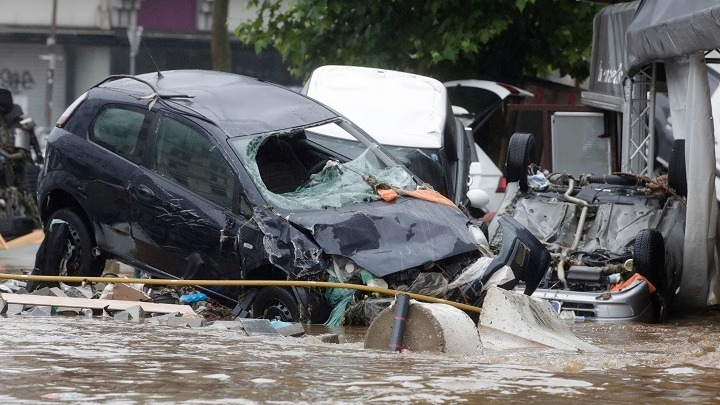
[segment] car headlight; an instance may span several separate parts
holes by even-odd
[[[489,246],[489,243],[482,229],[478,225],[470,224],[468,228],[471,234],[476,245]]]

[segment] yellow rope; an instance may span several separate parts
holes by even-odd
[[[483,310],[479,307],[424,295],[383,288],[367,286],[360,284],[296,280],[202,280],[168,279],[125,278],[105,277],[59,276],[8,274],[0,273],[0,279],[11,280],[74,283],[97,283],[136,284],[182,286],[233,286],[256,287],[277,286],[290,287],[325,288],[344,288],[389,295],[405,294],[414,299],[425,302],[446,304],[462,310],[479,313]]]

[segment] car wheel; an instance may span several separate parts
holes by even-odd
[[[646,229],[639,232],[634,242],[633,264],[634,270],[645,278],[656,287],[657,291],[652,298],[654,306],[656,320],[661,321],[665,319],[668,311],[671,297],[668,293],[668,284],[666,275],[667,271],[665,264],[665,245],[663,237],[661,233],[652,229]]]
[[[687,196],[687,181],[685,155],[685,139],[677,139],[673,141],[673,146],[668,165],[668,185],[679,195],[685,197]]]
[[[534,138],[532,134],[528,133],[516,133],[512,135],[509,143],[506,166],[506,178],[508,182],[519,182],[520,190],[524,192],[528,190],[527,173],[527,168],[534,156]]]
[[[57,275],[76,276],[101,276],[106,261],[100,256],[96,258],[93,254],[92,249],[94,245],[94,238],[84,221],[74,212],[69,209],[60,209],[52,214],[47,223],[51,225],[54,220],[60,220],[68,223],[68,238],[65,247],[64,255]]]
[[[287,290],[283,288],[275,286],[265,287],[259,290],[253,302],[252,307],[253,318],[262,318],[274,320],[276,319],[287,322],[299,322],[300,318],[298,304],[292,294]]]

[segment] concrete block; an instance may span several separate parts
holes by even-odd
[[[81,309],[80,312],[84,317],[88,318],[92,318],[93,316],[93,311],[92,309],[84,308],[85,309]]]
[[[6,311],[6,315],[19,315],[23,312],[24,308],[24,304],[7,304]]]
[[[175,326],[188,327],[195,328],[205,326],[205,321],[203,318],[191,317],[173,317],[168,319],[167,325],[171,326]]]
[[[0,284],[0,292],[13,293],[17,292],[20,288],[24,288],[26,286],[26,282],[25,281],[13,280],[8,280]]]
[[[93,293],[91,287],[72,287],[68,288],[65,292],[66,296],[73,298],[93,298]]]
[[[145,293],[126,284],[116,284],[113,289],[111,297],[106,298],[116,300],[135,301],[149,301],[150,297]]]
[[[139,322],[145,318],[145,313],[143,309],[140,305],[137,305],[115,314],[113,317],[115,320],[126,321],[132,321]]]
[[[52,296],[51,289],[48,287],[42,287],[42,288],[34,290],[31,294],[31,295],[46,296]]]
[[[284,326],[276,329],[279,334],[285,336],[299,337],[305,335],[305,329],[301,323],[292,323],[287,326]]]
[[[243,326],[241,322],[237,321],[228,321],[218,320],[213,322],[210,326],[210,327],[215,329],[232,330],[242,330]]]
[[[242,323],[244,329],[248,336],[255,336],[259,335],[272,336],[279,336],[278,332],[271,324],[270,320],[266,319],[240,318],[238,321]]]
[[[64,307],[57,307],[54,312],[58,314],[58,315],[69,316],[76,316],[80,314],[80,309],[76,308]]]
[[[167,324],[169,319],[181,316],[179,312],[172,312],[162,315],[155,315],[148,318],[148,322],[154,324]]]
[[[29,310],[28,312],[28,316],[37,317],[47,317],[52,316],[52,307],[46,306],[36,306]]]
[[[483,344],[490,348],[509,350],[521,347],[530,347],[538,344],[558,349],[576,351],[600,351],[600,349],[579,339],[572,333],[547,301],[525,295],[514,291],[510,291],[495,287],[491,287],[487,291],[478,323],[478,329]]]
[[[446,304],[433,304],[423,303],[411,300],[404,337],[402,344],[403,349],[415,352],[440,352],[455,355],[477,355],[482,353],[482,346],[479,335],[473,321],[466,313],[461,310]],[[379,313],[367,330],[364,347],[368,348],[388,351],[394,315],[394,304]]]
[[[329,333],[327,334],[323,334],[316,337],[322,342],[325,343],[335,344],[339,344],[339,335],[334,333]]]
[[[52,287],[50,288],[50,292],[48,295],[52,296],[61,297],[68,297],[68,296],[61,288],[57,287]]]
[[[80,310],[76,308],[64,307],[56,307],[58,308],[54,311],[58,314],[67,315],[78,315]],[[49,296],[62,297],[68,297],[64,290],[59,287],[51,287]]]

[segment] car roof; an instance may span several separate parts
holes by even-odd
[[[100,87],[119,91],[140,97],[147,96],[150,104],[154,90],[147,85],[152,85],[168,107],[182,113],[194,113],[214,123],[226,132],[230,137],[272,132],[279,132],[337,118],[336,113],[311,99],[281,86],[244,76],[222,72],[202,70],[175,70],[161,72],[162,76],[158,78],[158,73],[148,73],[132,77],[123,77],[101,83]],[[144,80],[147,84],[135,79]]]
[[[327,105],[352,121],[368,133],[380,143],[385,145],[426,148],[440,148],[442,144],[442,136],[449,106],[446,89],[439,81],[424,76],[384,69],[350,66],[327,65],[315,69],[303,90],[304,94]],[[340,136],[331,132],[325,135]]]
[[[503,83],[493,81],[473,79],[466,80],[457,80],[445,82],[443,86],[448,87],[460,86],[465,87],[471,87],[483,89],[490,91],[498,95],[503,100],[510,96],[523,97],[533,97],[534,94],[518,87]]]

